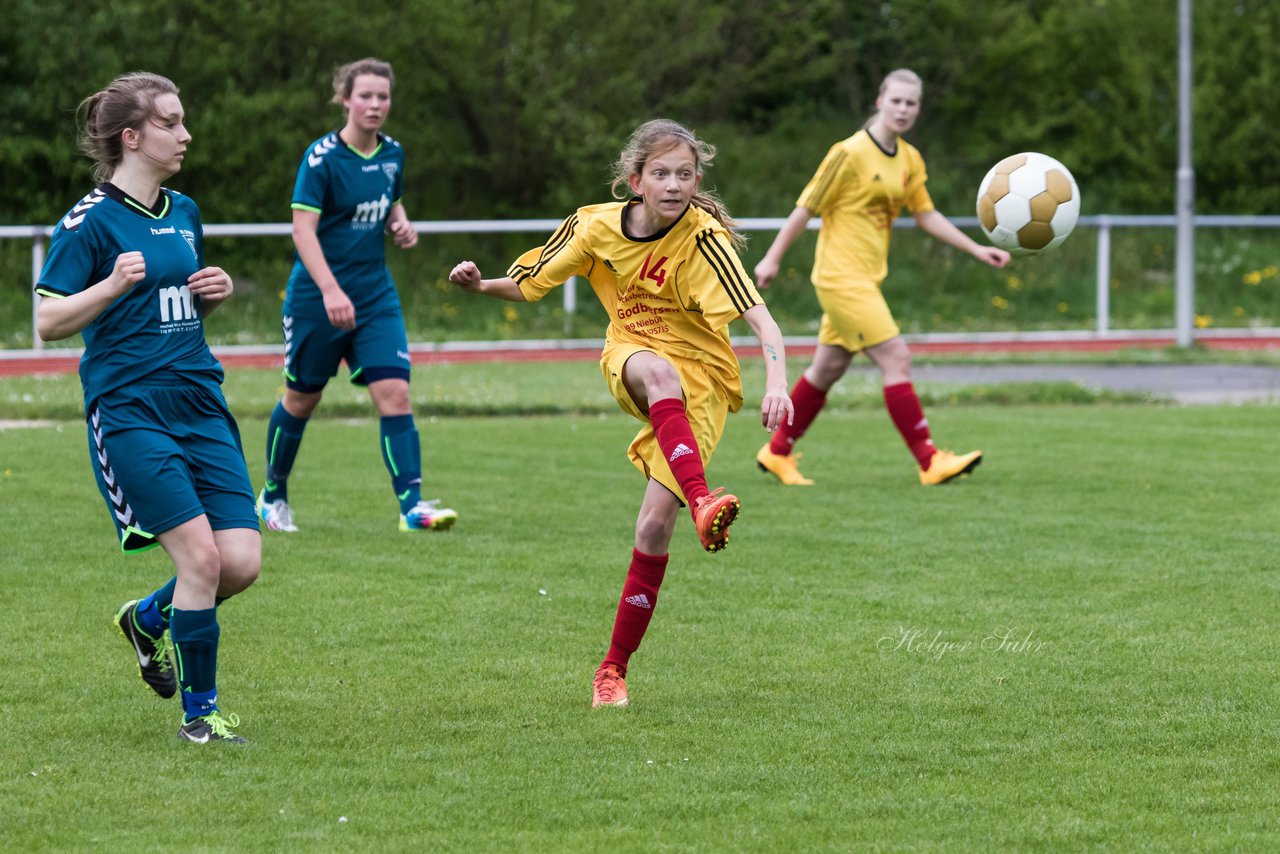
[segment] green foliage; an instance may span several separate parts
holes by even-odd
[[[84,191],[90,169],[74,149],[76,103],[116,74],[142,66],[168,74],[181,86],[195,140],[186,170],[172,183],[200,200],[208,222],[285,220],[293,176],[305,144],[340,123],[340,110],[329,102],[331,73],[342,62],[365,55],[385,56],[397,67],[396,104],[388,129],[409,151],[406,194],[411,214],[421,219],[556,216],[607,194],[603,179],[625,135],[637,122],[662,113],[689,122],[726,151],[712,177],[736,214],[784,215],[829,144],[855,129],[872,109],[878,82],[893,67],[914,66],[926,80],[924,115],[912,138],[929,159],[934,195],[943,211],[968,213],[977,182],[993,162],[1015,150],[1044,150],[1070,165],[1083,189],[1085,212],[1156,213],[1171,209],[1176,145],[1176,15],[1171,4],[1155,9],[1140,0],[1020,0],[976,5],[965,0],[902,0],[880,3],[664,0],[616,6],[606,16],[582,0],[440,0],[427,4],[366,3],[347,9],[314,0],[207,0],[170,4],[10,0],[0,38],[0,108],[8,122],[0,147],[4,187],[0,223],[52,222]],[[1277,89],[1277,7],[1262,0],[1219,0],[1195,4],[1198,207],[1203,212],[1244,213],[1280,210],[1280,131],[1263,108]]]

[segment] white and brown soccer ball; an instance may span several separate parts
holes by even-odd
[[[1076,183],[1068,169],[1055,159],[1040,153],[1026,152],[1004,158],[990,170],[981,183],[977,199],[977,212],[982,229],[993,244],[1016,255],[1038,254],[1059,246],[1072,231],[1079,217],[1080,195]]]

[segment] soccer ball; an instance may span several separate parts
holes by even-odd
[[[1027,152],[1004,158],[988,172],[980,186],[977,199],[977,212],[981,228],[993,244],[1015,255],[1028,255],[1041,253],[1057,247],[1068,237],[1077,222],[1080,206],[1079,190],[1069,170],[1055,159],[1039,153]]]

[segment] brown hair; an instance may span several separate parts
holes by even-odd
[[[148,72],[131,72],[117,77],[101,90],[85,98],[80,104],[77,111],[80,128],[79,146],[95,163],[93,175],[95,181],[101,183],[109,180],[123,159],[122,132],[127,129],[137,130],[155,114],[155,101],[158,95],[179,93],[176,85],[166,77]]]
[[[374,58],[365,58],[342,65],[335,73],[333,80],[334,95],[331,102],[342,106],[343,101],[351,96],[354,86],[355,79],[362,74],[376,75],[386,78],[394,88],[394,74],[390,63]]]
[[[688,146],[694,155],[697,174],[702,176],[704,168],[711,165],[717,149],[698,137],[689,129],[677,122],[665,119],[655,119],[641,125],[635,130],[613,166],[610,186],[614,198],[626,198],[629,192],[628,179],[632,174],[641,175],[645,164],[654,155],[682,143]],[[737,223],[729,214],[724,204],[713,191],[699,189],[691,198],[691,203],[708,212],[728,230],[734,247],[741,250],[746,244],[746,239],[737,229]]]
[[[919,88],[923,95],[923,82],[919,75],[911,69],[900,68],[892,71],[882,80],[878,92],[878,97],[884,94],[890,83],[895,82],[910,84]],[[865,130],[873,123],[878,112],[868,117],[861,127]]]

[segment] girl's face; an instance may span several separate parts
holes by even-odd
[[[138,152],[154,167],[167,175],[174,175],[180,170],[186,149],[192,137],[184,125],[185,115],[177,94],[165,93],[157,96],[154,101],[152,114],[139,130],[126,130],[124,140],[127,149]]]
[[[700,184],[701,178],[697,170],[696,155],[686,143],[679,142],[650,156],[644,165],[641,174],[631,174],[629,184],[633,193],[641,197],[646,208],[660,223],[667,224],[676,221],[687,207]]]
[[[386,120],[391,106],[391,81],[384,76],[373,74],[360,74],[355,77],[350,95],[343,99],[343,106],[347,113],[347,124],[362,131],[371,132],[378,130]]]
[[[919,114],[921,106],[921,88],[911,83],[899,81],[890,81],[884,92],[875,100],[881,122],[885,129],[897,135],[903,135],[913,126]]]

